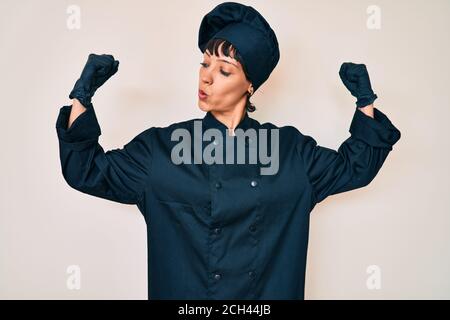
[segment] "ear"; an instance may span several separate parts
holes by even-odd
[[[252,95],[254,91],[253,85],[251,84],[250,84],[247,91]]]

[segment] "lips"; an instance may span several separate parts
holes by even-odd
[[[209,96],[202,90],[199,90],[198,93],[199,99],[204,100]]]

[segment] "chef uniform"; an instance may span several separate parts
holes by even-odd
[[[304,289],[310,214],[315,205],[331,195],[363,187],[372,181],[400,136],[400,132],[382,111],[374,107],[374,119],[355,108],[349,131],[351,135],[335,150],[317,145],[315,140],[292,126],[279,127],[271,123],[261,123],[246,114],[235,129],[278,130],[278,171],[274,174],[262,175],[261,170],[264,166],[259,160],[255,163],[195,163],[194,143],[200,143],[202,150],[212,144],[228,153],[233,149],[226,143],[227,127],[208,111],[203,118],[186,120],[163,127],[150,127],[136,136],[121,148],[105,151],[99,143],[100,127],[92,105],[67,128],[71,105],[61,107],[56,123],[63,177],[71,187],[86,194],[125,204],[136,205],[144,217],[147,226],[148,254],[148,299],[304,299]],[[218,6],[205,16],[200,27],[199,46],[203,53],[206,42],[213,37],[224,38],[233,43],[241,53],[247,66],[255,90],[266,80],[279,59],[278,44],[272,29],[260,14],[251,7],[229,2]],[[175,129],[183,129],[192,136],[191,163],[174,164],[171,151],[180,142],[171,140]],[[218,129],[223,137],[210,142],[196,134],[195,124],[200,125],[202,134],[209,129]],[[254,141],[245,138],[246,156],[259,145]],[[269,147],[273,139],[269,133],[266,143]],[[254,55],[255,49],[264,49],[260,55]]]

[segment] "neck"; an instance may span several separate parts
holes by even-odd
[[[216,119],[222,123],[229,129],[233,132],[236,127],[241,121],[244,117],[246,111],[242,108],[238,109],[238,108],[233,109],[235,110],[227,111],[211,111],[211,113]]]

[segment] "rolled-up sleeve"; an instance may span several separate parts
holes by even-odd
[[[305,170],[313,191],[316,204],[322,201],[328,196],[366,186],[373,180],[389,154],[393,149],[393,145],[400,139],[401,133],[392,123],[385,114],[374,107],[374,118],[366,115],[360,110],[356,108],[349,130],[351,136],[341,144],[337,151],[317,144],[316,140],[310,136],[304,135],[297,129],[297,152],[304,165]]]
[[[151,135],[154,128],[149,128],[136,136],[122,148],[113,149],[105,152],[98,141],[101,131],[94,109],[90,107],[75,119],[68,130],[67,127],[72,105],[61,107],[56,123],[56,129],[59,142],[59,150],[60,160],[63,177],[70,186],[77,190],[90,195],[126,204],[136,204],[142,199],[147,184],[152,158]]]

